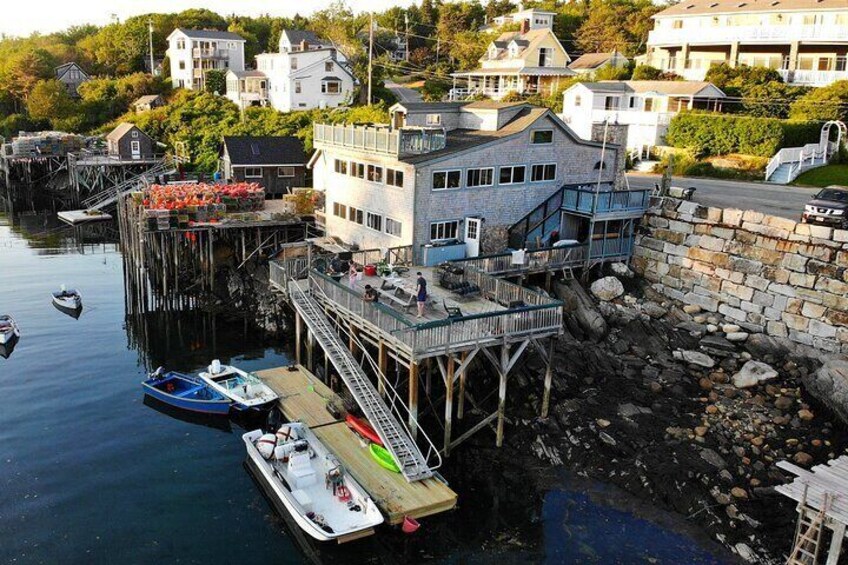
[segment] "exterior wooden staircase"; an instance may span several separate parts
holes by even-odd
[[[793,549],[787,561],[787,565],[817,565],[822,538],[827,511],[830,501],[829,494],[824,494],[824,503],[818,513],[806,506],[806,491],[805,497],[801,504],[802,510],[799,514]]]

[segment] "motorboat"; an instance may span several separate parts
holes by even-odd
[[[66,289],[63,284],[60,290],[52,293],[52,301],[55,307],[64,313],[78,316],[82,309],[82,301],[80,293],[74,289]]]
[[[198,413],[207,414],[228,415],[232,401],[220,393],[199,378],[175,372],[164,372],[160,369],[153,373],[142,384],[146,394],[164,403],[174,407]]]
[[[376,505],[364,489],[356,482],[306,425],[295,422],[281,425],[275,433],[266,433],[261,430],[255,430],[242,435],[249,459],[258,472],[258,478],[276,503],[281,503],[300,529],[316,540],[342,543],[373,534],[375,528],[385,520]]]
[[[278,395],[258,378],[252,374],[232,366],[223,365],[216,358],[209,366],[206,371],[199,374],[200,378],[211,387],[226,397],[232,400],[234,410],[258,410],[268,407],[278,399]]]
[[[9,344],[14,342],[21,336],[19,328],[15,320],[9,315],[3,314],[5,315],[0,315],[0,344]]]

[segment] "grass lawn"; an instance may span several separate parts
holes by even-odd
[[[823,187],[831,185],[839,185],[848,186],[848,165],[844,164],[836,164],[834,165],[829,165],[810,170],[801,174],[792,184],[797,185],[806,186]]]

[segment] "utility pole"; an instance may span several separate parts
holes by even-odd
[[[369,41],[368,64],[368,96],[367,105],[370,106],[372,102],[372,86],[373,64],[373,53],[374,31],[373,11],[370,15],[369,32]]]
[[[440,45],[440,37],[437,36],[436,56],[436,65],[440,64],[439,63]]]
[[[405,12],[404,16],[405,18],[405,61],[409,63],[409,23],[408,12]]]
[[[149,43],[149,48],[150,70],[151,76],[155,76],[155,66],[153,46],[153,25],[152,18],[149,18],[148,21]]]

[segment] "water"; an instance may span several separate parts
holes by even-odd
[[[30,216],[12,220],[0,214],[0,311],[14,314],[25,334],[8,359],[0,359],[0,563],[148,563],[161,561],[191,563],[417,562],[422,560],[452,562],[643,563],[649,556],[659,563],[719,562],[688,536],[608,505],[610,501],[594,502],[584,487],[564,486],[539,496],[514,479],[503,479],[465,467],[461,451],[444,471],[460,495],[460,507],[453,513],[425,520],[423,529],[411,539],[386,528],[370,539],[340,549],[310,544],[275,515],[243,465],[242,427],[182,419],[145,404],[140,384],[149,369],[159,366],[195,373],[215,357],[252,371],[289,363],[285,344],[265,342],[241,321],[197,313],[126,317],[124,307],[121,257],[113,244],[79,243],[81,235],[95,241],[91,234],[55,229],[52,217]],[[63,283],[81,290],[86,307],[78,321],[52,308],[49,293]],[[29,233],[46,231],[50,237],[32,237]]]

